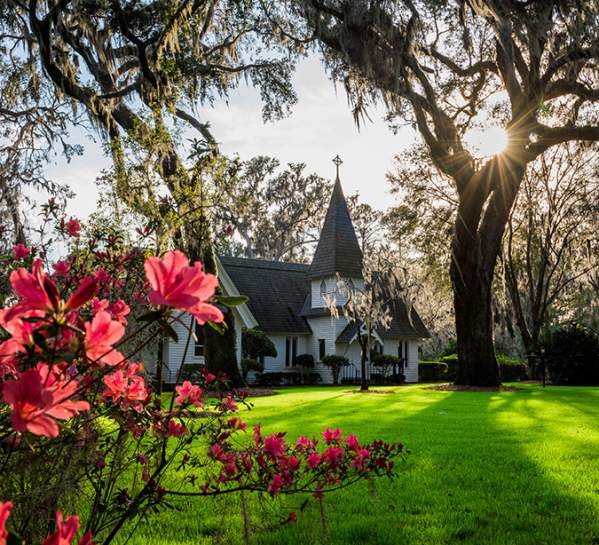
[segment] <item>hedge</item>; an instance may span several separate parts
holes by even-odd
[[[435,361],[420,361],[418,365],[419,379],[420,382],[438,382],[447,380],[448,366],[446,363]]]

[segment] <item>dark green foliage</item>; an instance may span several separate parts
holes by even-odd
[[[497,354],[496,357],[499,365],[501,381],[519,381],[527,379],[529,374],[527,365],[525,361],[517,358],[510,358],[502,354]]]
[[[244,330],[242,338],[242,348],[244,356],[254,359],[258,359],[262,357],[277,357],[277,351],[274,345],[268,336],[260,330],[254,328]]]
[[[301,354],[296,357],[294,361],[294,365],[305,368],[313,368],[315,363],[314,358],[311,354]]]
[[[250,358],[243,358],[241,361],[241,371],[243,379],[247,381],[248,372],[253,371],[261,374],[264,370],[264,363],[258,360]]]
[[[599,385],[599,337],[592,330],[575,325],[570,325],[558,329],[549,335],[543,342],[545,364],[551,381],[557,384],[588,385]]]
[[[181,369],[179,378],[178,382],[181,383],[187,380],[195,384],[201,382],[202,376],[200,371],[204,368],[204,364],[183,364]]]
[[[372,363],[376,371],[370,374],[370,382],[373,384],[403,384],[405,381],[405,376],[401,371],[403,370],[402,363],[402,358],[388,354],[375,354],[372,359]]]
[[[458,363],[458,357],[456,353],[449,354],[438,357],[438,361],[446,364],[448,368],[446,375],[446,380],[451,381],[455,381],[457,377]],[[453,345],[455,349],[455,342]]]
[[[444,350],[437,355],[437,358],[440,362],[442,357],[456,355],[457,349],[457,341],[454,339],[450,339],[447,344]]]
[[[386,367],[396,365],[401,365],[402,359],[396,356],[387,354],[377,354],[372,358],[372,362],[375,366]]]
[[[434,361],[420,361],[418,365],[419,379],[420,382],[439,382],[448,380],[447,377],[448,369],[448,365],[445,363]]]
[[[322,362],[325,366],[329,367],[333,375],[333,383],[336,384],[338,383],[339,374],[342,367],[349,365],[349,361],[346,357],[342,356],[334,355],[326,355],[322,358]]]
[[[528,378],[528,368],[525,361],[515,358],[510,358],[502,354],[496,355],[500,370],[501,381],[519,381]],[[436,362],[419,362],[425,364],[438,362],[446,365],[447,368],[442,377],[434,380],[455,381],[457,375],[458,361],[458,355],[456,353],[440,356]],[[428,369],[423,372],[430,373]],[[421,381],[429,381],[424,379],[421,378]]]

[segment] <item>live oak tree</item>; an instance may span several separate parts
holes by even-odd
[[[154,223],[171,218],[188,218],[188,222],[179,224],[175,236],[179,246],[185,248],[192,260],[200,258],[213,269],[212,235],[201,222],[202,197],[198,169],[209,160],[188,160],[189,149],[182,145],[180,131],[188,129],[197,135],[194,147],[196,154],[216,154],[217,142],[206,122],[197,118],[197,106],[225,97],[244,78],[260,91],[265,119],[273,119],[284,114],[296,99],[290,81],[297,49],[293,44],[281,45],[281,37],[272,31],[272,24],[247,0],[180,0],[175,2],[114,0],[97,1],[93,0],[6,0],[0,13],[0,43],[3,57],[13,56],[21,58],[31,75],[40,81],[41,87],[50,89],[47,101],[64,98],[75,111],[83,110],[104,139],[114,160],[119,197]],[[23,80],[13,82],[18,91],[26,92]],[[230,346],[222,359],[230,359]]]
[[[360,202],[358,193],[347,197],[347,204],[355,231],[363,254],[376,250],[377,246],[383,243],[381,222],[383,218],[383,212],[374,208],[366,202]]]
[[[370,104],[381,98],[394,122],[405,121],[416,127],[426,144],[431,161],[444,174],[452,179],[458,195],[458,207],[452,238],[451,270],[459,360],[458,384],[497,385],[500,379],[493,347],[491,285],[507,221],[528,164],[551,147],[569,141],[599,140],[599,126],[596,107],[599,96],[599,5],[596,0],[387,0],[375,3],[368,0],[294,0],[294,29],[287,25],[285,16],[271,8],[270,17],[295,38],[318,43],[332,79],[342,81],[354,106],[356,120],[360,120]],[[466,149],[463,136],[468,129],[491,118],[508,130],[509,144],[503,153],[481,162]]]

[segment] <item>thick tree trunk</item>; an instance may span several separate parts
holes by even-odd
[[[225,321],[226,329],[222,334],[216,331],[209,326],[205,326],[204,332],[205,336],[205,355],[206,367],[211,373],[216,374],[221,371],[226,374],[232,387],[242,387],[243,383],[237,363],[237,358],[235,344],[235,327],[232,309],[227,309],[225,313]]]
[[[459,187],[460,199],[452,242],[452,257],[450,272],[453,287],[456,330],[459,363],[456,383],[462,385],[485,386],[496,386],[500,384],[499,371],[494,351],[491,289],[497,259],[501,249],[502,239],[512,206],[524,173],[524,164],[506,155],[490,160],[483,169],[469,179],[460,181]]]
[[[495,386],[500,384],[498,367],[494,351],[490,286],[474,276],[469,283],[463,285],[461,289],[454,289],[454,302],[458,357],[459,363],[456,384],[483,386]],[[452,266],[452,278],[457,273]]]

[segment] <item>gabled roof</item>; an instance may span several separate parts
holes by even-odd
[[[429,338],[430,334],[413,306],[410,309],[410,314],[405,303],[399,299],[395,299],[391,304],[390,310],[392,315],[392,319],[388,329],[376,328],[376,333],[383,339],[414,338]],[[360,326],[359,322],[349,322],[337,337],[336,343],[349,343],[354,337],[358,331]]]
[[[300,316],[303,303],[310,288],[310,282],[307,274],[309,266],[305,264],[288,263],[223,256],[218,259],[240,293],[250,298],[247,304],[260,329],[266,333],[305,334],[311,333],[311,329],[305,319]]]
[[[362,253],[355,233],[339,178],[337,177],[331,197],[317,247],[309,271],[310,278],[330,277],[338,274],[344,277],[362,278]]]

